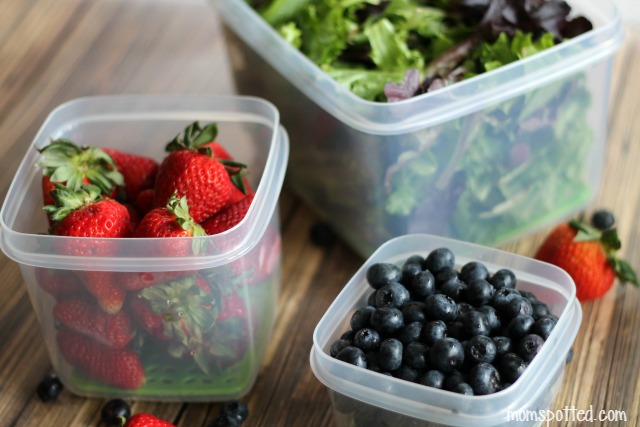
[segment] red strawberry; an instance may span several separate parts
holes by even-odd
[[[119,172],[123,175],[124,181],[124,191],[128,200],[134,201],[139,193],[144,190],[152,188],[154,184],[159,165],[155,160],[148,157],[138,155],[109,148],[103,147],[102,149],[111,156],[117,167]]]
[[[229,319],[236,318],[247,319],[247,311],[245,302],[242,299],[236,292],[230,294],[223,298],[222,303],[222,307],[218,316],[217,319],[218,322],[224,322]]]
[[[59,249],[66,254],[82,256],[103,256],[112,254],[116,249],[116,242],[109,240],[83,239],[87,237],[100,238],[125,237],[130,237],[132,233],[132,228],[129,214],[126,207],[112,199],[102,198],[98,187],[90,185],[85,185],[76,193],[69,188],[56,184],[56,189],[52,194],[56,202],[56,206],[46,206],[45,209],[56,223],[52,231],[53,235],[79,237],[79,239],[65,239],[58,242]],[[108,313],[114,313],[118,311],[124,302],[125,294],[114,282],[113,273],[96,271],[82,271],[78,273],[84,285],[96,298],[101,307]]]
[[[232,186],[228,203],[231,204],[236,203],[243,199],[248,194],[252,193],[253,191],[246,177],[242,176],[242,172],[241,168],[235,168],[230,165],[229,169],[232,173],[230,175],[235,185]],[[206,144],[212,150],[214,157],[224,160],[235,160],[223,146],[214,141]],[[239,174],[235,174],[236,171],[241,173]],[[241,177],[241,181],[237,180]]]
[[[43,159],[38,165],[43,168],[42,188],[45,205],[53,205],[54,201],[50,194],[54,188],[51,183],[61,183],[76,191],[84,184],[92,184],[97,186],[104,195],[109,195],[113,197],[117,194],[118,187],[124,185],[124,180],[122,175],[118,170],[112,158],[104,151],[96,147],[80,146],[67,139],[52,140],[49,145],[37,150],[43,155]]]
[[[122,310],[116,314],[108,314],[104,312],[93,302],[81,297],[72,297],[72,298],[61,300],[54,307],[53,312],[55,319],[65,326],[74,331],[82,334],[109,347],[116,348],[120,348],[126,345],[133,339],[134,335],[133,327],[130,315]]]
[[[136,197],[135,201],[135,205],[138,210],[142,216],[146,215],[153,207],[154,200],[155,196],[155,189],[152,188],[140,191]]]
[[[145,375],[143,367],[137,354],[125,348],[115,349],[92,340],[63,326],[57,333],[57,343],[61,353],[67,362],[92,378],[109,385],[123,389],[132,390],[140,388],[145,383]]]
[[[57,298],[63,297],[69,295],[76,294],[83,289],[80,282],[73,272],[66,270],[46,269],[48,268],[35,267],[34,271],[37,282],[43,290]]]
[[[227,205],[226,207],[203,222],[202,226],[207,235],[212,235],[224,232],[238,224],[245,216],[251,205],[254,198],[254,194],[249,194],[236,203]]]
[[[568,223],[560,224],[549,234],[535,255],[536,259],[550,263],[562,268],[571,276],[576,286],[576,295],[579,300],[584,301],[601,297],[612,287],[616,277],[623,283],[630,282],[638,286],[638,278],[630,265],[624,261],[616,257],[616,251],[622,247],[615,229],[601,231],[577,220],[573,220]]]
[[[184,130],[183,134],[179,135],[167,145],[166,149],[169,153],[160,165],[156,180],[154,207],[164,207],[169,199],[174,194],[186,197],[192,218],[199,223],[223,208],[229,199],[233,183],[230,175],[239,176],[239,170],[245,166],[229,160],[216,159],[212,153],[212,149],[206,144],[214,140],[217,133],[217,127],[213,123],[201,129],[199,123],[195,122]]]
[[[176,427],[171,423],[161,419],[153,415],[145,413],[133,415],[124,425],[124,427]]]
[[[212,295],[210,283],[201,276],[194,274],[163,284],[143,289],[138,294],[142,302],[147,303],[151,310],[157,317],[151,317],[146,308],[140,308],[136,315],[142,315],[147,319],[149,328],[148,332],[157,337],[157,332],[161,330],[157,323],[158,319],[163,321],[162,331],[163,337],[171,342],[167,346],[172,357],[181,358],[185,356],[194,357],[201,353],[201,349],[209,344],[206,334],[210,332],[216,320],[217,312],[215,303],[217,299]],[[206,365],[202,365],[203,370],[208,373]],[[138,307],[143,305],[136,301]]]
[[[146,332],[155,338],[162,340],[166,340],[169,338],[164,333],[164,320],[161,313],[155,313],[150,306],[149,301],[141,297],[134,297],[127,300],[128,310],[136,321],[136,324]]]
[[[135,231],[134,237],[143,238],[190,237],[205,236],[206,234],[200,225],[195,222],[189,213],[189,208],[186,197],[177,198],[174,193],[169,199],[165,207],[157,207],[146,214]],[[173,255],[177,255],[174,251]]]

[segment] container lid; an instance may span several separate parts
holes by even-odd
[[[228,96],[171,95],[123,95],[79,98],[63,104],[50,113],[27,150],[9,189],[0,214],[0,246],[7,256],[22,264],[59,269],[115,271],[178,271],[202,269],[222,265],[241,257],[253,248],[264,234],[276,208],[284,178],[289,150],[288,137],[284,128],[279,125],[279,113],[272,104],[260,98]],[[59,252],[60,243],[78,238],[42,234],[45,230],[40,183],[42,173],[37,164],[41,156],[35,148],[46,146],[51,138],[78,136],[77,143],[91,145],[87,140],[98,130],[101,135],[124,134],[118,141],[123,146],[111,148],[128,149],[139,154],[153,144],[153,150],[163,153],[163,141],[168,141],[188,124],[196,120],[217,123],[220,130],[219,142],[223,145],[244,143],[240,149],[256,155],[251,166],[260,176],[252,177],[257,186],[251,207],[242,221],[231,229],[217,235],[193,238],[154,239],[89,239],[93,245],[110,245],[114,248],[108,255],[76,256]],[[158,256],[158,248],[196,244],[200,250],[180,256]],[[152,130],[158,129],[175,133],[162,133],[157,147]],[[239,141],[224,141],[224,128]],[[41,222],[37,230],[33,223]]]
[[[304,55],[287,42],[243,0],[211,0],[224,21],[234,32],[242,40],[293,85],[299,90],[334,117],[353,128],[370,134],[387,135],[406,133],[443,123],[469,114],[529,91],[584,69],[612,55],[621,45],[624,36],[619,10],[608,0],[574,0],[570,2],[574,10],[590,18],[596,27],[590,31],[537,54],[441,89],[402,101],[390,103],[371,102],[360,98],[338,83]]]
[[[491,426],[507,423],[507,412],[528,409],[544,394],[549,393],[558,372],[564,368],[565,359],[578,331],[582,315],[580,304],[575,297],[575,285],[568,274],[555,266],[517,255],[468,243],[432,236],[415,234],[398,237],[382,245],[363,265],[343,289],[325,313],[314,331],[310,360],[312,369],[317,378],[330,389],[367,404],[418,419],[454,426]],[[559,321],[542,348],[519,379],[505,390],[485,396],[467,396],[433,388],[391,377],[354,366],[331,357],[328,352],[331,345],[349,326],[349,316],[355,309],[364,305],[370,292],[366,279],[366,272],[369,266],[377,262],[400,263],[410,255],[419,254],[425,255],[438,247],[449,247],[460,265],[470,261],[482,261],[492,272],[504,267],[512,269],[518,278],[518,286],[536,294],[541,301],[548,302],[554,314],[559,317]]]

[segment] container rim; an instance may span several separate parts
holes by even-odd
[[[178,271],[207,268],[225,264],[241,257],[254,247],[266,230],[277,205],[284,178],[289,150],[289,140],[286,130],[279,123],[279,113],[276,107],[267,100],[250,96],[218,95],[146,95],[106,95],[79,97],[61,104],[51,111],[30,144],[9,188],[0,213],[0,247],[8,257],[19,263],[39,267],[76,270],[91,269],[105,271]],[[131,258],[127,256],[76,256],[52,253],[36,253],[33,249],[43,243],[50,247],[53,241],[72,240],[78,238],[35,234],[13,230],[9,224],[13,224],[20,213],[18,208],[26,194],[20,194],[19,178],[26,176],[31,178],[40,171],[33,167],[34,159],[33,148],[51,136],[52,121],[67,110],[85,106],[96,108],[105,107],[105,112],[88,114],[80,118],[70,119],[52,127],[57,130],[87,122],[118,120],[197,120],[208,121],[245,122],[264,125],[271,128],[267,158],[253,202],[243,220],[231,229],[214,236],[172,239],[176,244],[199,241],[207,249],[200,255]],[[152,245],[167,243],[166,239],[104,238],[91,240],[97,244],[115,242]],[[140,103],[153,107],[148,110],[131,107],[127,110],[111,111],[106,106],[115,103],[119,108]],[[225,113],[225,105],[231,105],[235,112]],[[243,108],[254,108],[254,113],[242,113]],[[238,235],[231,246],[223,243]]]
[[[599,0],[596,5],[591,0],[591,6],[606,16],[605,23],[581,35],[563,42],[542,52],[432,92],[398,102],[386,103],[369,101],[359,97],[338,83],[307,57],[288,43],[250,6],[242,0],[210,0],[226,25],[242,40],[300,91],[337,119],[357,130],[368,134],[387,135],[412,132],[419,129],[434,126],[471,113],[555,81],[611,56],[620,46],[625,38],[619,9],[609,0]],[[510,75],[523,70],[516,79]],[[245,22],[253,22],[249,27]]]
[[[577,335],[582,316],[581,306],[575,296],[575,287],[571,278],[565,271],[555,266],[519,255],[452,239],[423,234],[414,234],[394,238],[381,245],[352,277],[329,307],[314,330],[310,359],[311,367],[318,380],[331,389],[359,401],[416,418],[449,425],[464,426],[470,425],[489,426],[504,422],[504,411],[525,408],[527,403],[549,389],[552,374],[559,368]],[[375,262],[382,262],[387,258],[379,255],[390,248],[403,249],[403,253],[412,251],[421,239],[431,241],[429,246],[434,248],[444,246],[450,247],[455,245],[467,247],[472,255],[481,251],[499,257],[501,262],[508,258],[519,265],[540,268],[535,277],[562,280],[573,289],[562,296],[566,299],[566,305],[559,317],[559,321],[548,339],[553,345],[545,345],[521,377],[507,389],[486,396],[465,396],[412,383],[359,368],[333,358],[323,350],[330,343],[326,342],[335,332],[332,322],[342,301],[350,304],[358,300],[365,290],[360,287],[368,266]],[[432,402],[445,399],[458,402],[461,409],[483,404],[486,411],[482,413],[460,410],[455,413]],[[551,353],[560,354],[562,358],[550,357]],[[336,375],[334,369],[340,369],[343,375]],[[370,386],[375,378],[377,387]],[[452,251],[457,255],[456,248]],[[404,395],[399,397],[395,393]]]

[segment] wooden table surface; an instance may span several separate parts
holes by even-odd
[[[203,0],[0,0],[0,195],[2,202],[22,156],[47,114],[59,104],[79,96],[130,93],[177,93],[234,94],[234,90],[219,20],[214,10]],[[311,372],[308,360],[313,331],[322,314],[363,260],[340,241],[327,250],[313,245],[307,232],[318,218],[285,188],[280,201],[283,238],[283,279],[274,332],[253,391],[243,398],[251,410],[246,426],[332,426],[329,396]],[[583,320],[575,345],[575,357],[567,368],[564,384],[554,408],[625,410],[631,427],[640,415],[640,292],[635,288],[616,285],[603,299],[583,304]],[[51,369],[39,327],[16,263],[1,255],[0,268],[0,426],[99,426],[103,400],[75,396],[65,390],[55,402],[43,403],[34,394],[37,385]],[[589,209],[605,207],[616,213],[625,256],[636,268],[640,267],[640,91],[640,35],[630,28],[623,48],[616,57],[604,175],[599,193]],[[219,411],[219,404],[194,404],[139,402],[133,404],[133,412],[151,412],[180,426],[205,426]],[[503,247],[509,251],[532,256],[548,229]]]

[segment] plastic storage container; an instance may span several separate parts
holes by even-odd
[[[331,397],[337,427],[371,425],[401,427],[406,426],[490,426],[539,425],[527,411],[535,411],[537,416],[544,416],[541,412],[549,409],[561,386],[567,355],[578,331],[582,316],[581,307],[575,296],[575,285],[568,274],[555,266],[517,255],[464,242],[429,235],[413,234],[392,239],[376,250],[341,291],[319,322],[314,332],[310,361],[314,374],[327,388]],[[449,247],[455,255],[457,268],[470,261],[482,261],[492,273],[501,268],[510,268],[518,279],[517,289],[533,292],[539,300],[548,304],[552,313],[559,318],[558,323],[539,352],[519,379],[506,389],[493,394],[481,396],[468,396],[429,387],[373,372],[332,358],[329,353],[330,346],[343,333],[350,329],[349,322],[354,310],[365,305],[371,289],[366,280],[366,271],[370,265],[379,262],[403,263],[410,255],[419,254],[424,256],[438,247]],[[519,422],[529,416],[529,422]]]
[[[211,0],[223,21],[230,58],[238,91],[270,99],[281,111],[283,123],[293,139],[286,183],[364,257],[389,238],[408,233],[428,233],[489,245],[503,243],[575,213],[589,202],[599,186],[605,143],[612,57],[624,39],[618,11],[608,0],[571,0],[572,10],[591,19],[595,29],[541,53],[462,82],[408,100],[392,103],[368,102],[352,94],[285,41],[244,0]]]
[[[66,387],[78,395],[105,397],[116,396],[145,400],[188,401],[211,401],[237,398],[248,392],[254,383],[272,328],[280,281],[280,235],[277,205],[288,157],[288,136],[279,123],[279,113],[272,104],[256,98],[196,96],[107,96],[77,99],[61,105],[49,115],[31,144],[14,178],[1,211],[1,246],[6,255],[18,263],[39,322],[54,369]],[[145,239],[99,239],[77,238],[78,244],[109,249],[104,255],[67,255],[59,250],[61,243],[74,243],[73,238],[47,235],[47,222],[42,206],[40,155],[36,149],[49,143],[50,138],[68,138],[79,144],[107,147],[136,153],[162,161],[165,144],[195,120],[218,123],[218,140],[232,156],[248,165],[248,180],[256,191],[254,201],[242,222],[224,233],[199,238]],[[55,307],[61,302],[81,298],[96,315],[90,322],[94,327],[136,334],[124,347],[119,338],[107,345],[88,331],[70,339],[66,323],[61,325],[54,314]],[[82,285],[90,280],[109,280],[118,285],[130,283],[123,308],[108,321]],[[157,327],[137,306],[141,293],[163,288],[168,306],[155,311],[167,320]],[[179,316],[191,308],[200,318],[198,332],[178,326]],[[190,246],[197,239],[199,252],[186,251],[182,256],[158,256],[163,251],[179,245]],[[187,299],[201,292],[207,295],[194,306]],[[134,372],[133,379],[123,379],[124,372]],[[172,339],[165,339],[167,328],[172,329]]]

